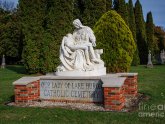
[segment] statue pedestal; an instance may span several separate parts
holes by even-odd
[[[106,68],[104,67],[100,68],[98,68],[91,71],[81,71],[77,70],[69,71],[59,72],[55,72],[55,75],[58,76],[99,76],[106,75]]]
[[[108,74],[104,76],[88,76],[90,77],[84,76],[78,77],[72,76],[74,77],[64,76],[50,76],[28,77],[23,77],[13,83],[14,87],[15,97],[15,104],[18,105],[23,105],[32,104],[38,101],[42,102],[47,101],[53,102],[70,103],[84,103],[88,104],[92,103],[96,103],[100,105],[104,105],[104,110],[110,111],[114,110],[115,111],[121,111],[127,103],[126,104],[127,98],[134,97],[137,96],[137,73],[118,73],[116,74]]]

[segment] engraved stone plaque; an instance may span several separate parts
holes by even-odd
[[[54,79],[50,80],[47,79],[43,80],[44,79],[40,80],[40,99],[51,100],[69,100],[87,102],[96,102],[100,103],[103,102],[103,93],[102,84],[101,80],[93,79],[95,80],[87,80],[89,79],[81,80],[76,79],[74,80],[59,80]]]

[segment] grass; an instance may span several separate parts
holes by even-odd
[[[148,106],[155,105],[164,105],[164,109],[159,111],[159,112],[164,113],[164,117],[139,117],[138,115],[140,111],[145,112],[141,110],[129,113],[115,112],[93,112],[74,110],[70,110],[59,108],[25,108],[9,106],[6,106],[5,103],[14,99],[13,98],[14,92],[12,82],[20,78],[21,77],[26,75],[25,72],[24,68],[21,66],[9,66],[8,65],[6,69],[0,69],[0,124],[56,124],[104,124],[102,123],[109,124],[149,124],[147,123],[153,124],[157,123],[161,124],[165,124],[165,65],[158,65],[151,69],[146,68],[143,66],[133,67],[131,68],[131,72],[138,72],[139,74],[138,87],[139,85],[139,92],[143,93],[149,96],[150,98],[149,100],[142,103]],[[154,111],[150,110],[146,110],[149,112],[158,112],[158,108]]]

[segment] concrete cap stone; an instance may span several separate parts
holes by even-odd
[[[117,73],[118,76],[126,77],[133,76],[137,76],[139,74],[137,73]]]
[[[90,80],[95,79],[101,79],[103,83],[103,87],[107,87],[105,86],[112,87],[121,87],[123,84],[126,78],[124,77],[132,76],[136,76],[139,74],[137,73],[116,73],[112,74],[108,74],[104,76],[86,76],[82,77],[84,76],[77,77],[79,76],[73,77],[75,76],[71,77],[73,76],[54,76],[48,75],[44,76],[28,77],[23,77],[19,79],[14,82],[13,81],[13,85],[26,85],[32,82],[39,80],[49,80],[47,79],[51,80],[56,79],[63,80],[67,79],[72,80],[80,79],[81,80],[89,79],[88,80],[92,79]]]
[[[88,80],[92,79],[90,80],[95,79],[100,79],[104,77],[106,78],[107,77],[119,77],[119,75],[118,75],[114,73],[115,74],[109,74],[101,76],[59,76],[49,75],[43,76],[42,75],[41,80],[45,80],[49,79],[50,80],[57,79],[61,80],[59,79],[65,79],[63,80],[67,79],[71,80],[70,79],[76,80],[77,79],[84,80],[82,79],[86,80],[84,79],[90,79]]]
[[[103,83],[103,86],[101,87],[122,87],[126,78],[127,77],[102,77],[101,79]]]
[[[44,76],[39,79],[44,80],[52,80],[56,79],[59,80],[57,79],[62,80],[74,80],[78,79],[83,80],[88,79],[88,80],[92,79],[90,80],[94,79],[92,80],[97,79],[101,79],[102,76],[74,76],[76,77],[72,76]]]
[[[38,76],[36,77],[23,77],[13,82],[13,85],[26,85],[35,81],[40,80],[40,78],[43,76]]]

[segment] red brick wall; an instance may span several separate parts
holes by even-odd
[[[31,102],[39,100],[40,92],[40,82],[39,80],[34,82],[33,82],[26,85],[15,85],[14,91],[15,93],[15,103],[33,103]]]
[[[125,96],[133,96],[133,97],[137,95],[138,90],[137,77],[138,76],[130,76],[129,78],[128,76],[124,83],[125,92]]]
[[[124,105],[125,101],[124,92],[124,88],[122,87],[118,88],[104,87],[104,106],[106,110],[114,110],[119,111],[123,108],[125,104]]]
[[[125,81],[123,86],[119,88],[111,87],[104,87],[104,106],[106,110],[110,110],[121,111],[123,107],[124,109],[125,104],[125,100],[127,96],[132,96],[132,97],[136,96],[138,91],[137,86],[138,88],[137,80],[137,76],[128,76]]]

